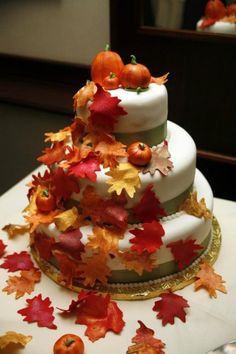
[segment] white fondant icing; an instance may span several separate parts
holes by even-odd
[[[225,22],[223,21],[218,21],[214,24],[210,26],[203,29],[202,30],[201,25],[203,20],[202,19],[197,22],[197,31],[208,32],[213,33],[217,33],[234,34],[235,36],[236,32],[236,23]]]

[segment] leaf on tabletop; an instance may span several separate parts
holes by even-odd
[[[155,263],[156,265],[155,261],[148,252],[144,252],[141,254],[139,254],[135,252],[126,251],[124,252],[119,252],[119,257],[126,268],[127,269],[131,271],[133,270],[134,271],[141,276],[145,270],[146,271],[149,272],[153,270]]]
[[[53,222],[56,215],[60,214],[60,210],[56,209],[58,210],[53,210],[48,213],[42,213],[38,212],[30,215],[25,215],[24,217],[30,225],[30,230],[31,234],[40,224],[45,224],[47,225]]]
[[[92,294],[97,294],[94,292],[89,291],[81,290],[78,295],[76,300],[72,300],[68,308],[69,309],[64,309],[57,307],[58,310],[62,312],[60,313],[63,315],[70,315],[76,312],[80,304],[88,297]]]
[[[21,334],[14,331],[7,331],[4,335],[0,336],[0,350],[1,350],[5,349],[8,345],[13,343],[14,344],[24,347],[32,340],[32,336],[28,335]]]
[[[79,227],[80,221],[80,217],[78,211],[79,210],[75,207],[72,207],[72,208],[60,213],[61,214],[56,215],[54,219],[55,224],[59,231],[63,232],[69,230],[76,229]]]
[[[182,322],[186,322],[186,315],[185,308],[189,307],[187,300],[185,300],[182,296],[169,292],[171,293],[164,293],[160,295],[161,299],[156,301],[155,302],[153,309],[154,311],[158,312],[157,317],[157,318],[162,320],[162,324],[164,327],[167,323],[171,324],[174,324],[175,318],[176,317],[178,317]]]
[[[134,217],[140,221],[145,222],[149,222],[154,220],[158,220],[162,217],[167,215],[164,209],[160,206],[160,202],[154,191],[152,190],[153,186],[152,184],[149,184],[145,189],[142,196],[140,200],[133,208],[133,213]]]
[[[8,236],[10,239],[14,238],[19,235],[22,235],[28,232],[29,231],[29,227],[28,223],[27,225],[9,224],[7,225],[6,225],[1,229],[6,232],[7,232]]]
[[[110,185],[108,192],[111,193],[116,192],[117,196],[121,194],[124,189],[131,199],[132,198],[133,198],[137,188],[140,188],[141,184],[139,176],[139,171],[133,166],[129,163],[121,163],[115,168],[105,173],[112,178],[106,181],[106,183]]]
[[[169,72],[167,72],[167,73],[161,76],[157,77],[151,77],[151,83],[155,83],[159,85],[164,85],[168,80]]]
[[[5,251],[5,248],[8,246],[4,244],[2,240],[0,240],[0,257],[2,257]]]
[[[117,334],[121,332],[125,324],[123,320],[123,313],[119,308],[116,302],[111,301],[109,293],[105,295],[101,295],[94,293],[92,293],[84,299],[81,303],[77,311],[76,319],[76,323],[79,324],[86,325],[87,327],[85,334],[92,342],[104,337],[108,331],[112,331]]]
[[[200,201],[197,200],[197,192],[195,191],[193,192],[191,192],[188,198],[184,201],[179,210],[182,210],[186,212],[187,214],[195,216],[199,218],[203,217],[205,220],[210,219],[212,218],[212,214],[210,210],[206,207],[205,199],[203,198],[202,197]]]
[[[43,155],[37,158],[38,161],[46,165],[49,165],[62,161],[66,156],[65,152],[66,148],[63,141],[59,142],[57,142],[51,147],[45,148],[43,151]]]
[[[99,127],[103,129],[103,131],[109,132],[113,131],[115,123],[117,123],[120,116],[127,114],[123,108],[118,104],[121,100],[116,97],[111,97],[111,94],[103,89],[100,85],[97,85],[97,92],[95,93],[93,101],[89,108],[91,113],[89,119],[92,125]]]
[[[84,246],[82,242],[81,243],[82,234],[79,228],[76,229],[71,231],[68,231],[60,234],[58,237],[58,241],[54,245],[54,249],[57,249],[65,252],[72,256],[74,258],[78,260],[80,260],[81,256],[81,252],[84,251]]]
[[[87,81],[85,86],[82,87],[73,97],[73,105],[75,112],[77,109],[82,107],[85,106],[88,101],[93,99],[93,97],[97,89],[95,83],[92,81]]]
[[[98,160],[96,156],[95,155],[91,156],[89,155],[83,160],[76,164],[71,165],[68,172],[69,177],[70,175],[81,178],[88,178],[91,182],[96,182],[97,177],[96,172],[101,170],[100,169],[100,165]]]
[[[143,223],[142,228],[142,229],[137,228],[129,230],[129,232],[135,236],[134,238],[130,239],[130,243],[132,243],[131,250],[135,251],[139,254],[144,253],[142,252],[147,251],[149,253],[153,253],[160,248],[163,243],[162,238],[165,234],[165,232],[162,226],[158,221],[154,220],[154,221],[147,223]]]
[[[33,268],[35,266],[34,265],[31,259],[30,254],[25,251],[21,251],[20,253],[14,253],[3,258],[5,259],[4,263],[0,265],[0,267],[8,270],[8,272],[14,272],[20,270],[29,270]]]
[[[156,170],[159,170],[162,175],[167,176],[169,173],[173,168],[173,164],[169,159],[171,155],[170,154],[168,148],[168,144],[166,140],[162,146],[158,146],[154,149],[152,151],[152,156],[151,160],[147,166],[142,171],[144,174],[149,172],[152,175],[154,175]]]
[[[46,136],[45,142],[49,142],[53,143],[60,142],[64,142],[69,139],[71,135],[71,131],[69,127],[64,127],[66,128],[62,129],[55,133],[51,132],[49,132],[45,133],[45,138]]]
[[[88,257],[86,257],[85,262],[85,263],[80,266],[80,270],[81,272],[80,277],[84,280],[82,281],[85,286],[89,286],[93,287],[97,281],[101,282],[102,284],[106,284],[108,280],[107,278],[108,278],[111,272],[110,268],[108,267],[106,263],[107,263],[106,257],[104,257],[104,254],[93,254],[92,256]]]
[[[40,257],[46,261],[49,261],[50,257],[51,259],[53,246],[55,243],[55,242],[54,238],[42,233],[36,233],[35,231],[33,241],[34,246],[38,253]]]
[[[136,330],[136,334],[137,335],[132,338],[132,342],[136,344],[129,346],[127,351],[126,354],[164,354],[164,351],[165,345],[161,340],[154,337],[154,331],[151,329],[145,326],[143,322],[139,320],[138,322],[140,326],[141,327]]]
[[[127,155],[126,149],[126,145],[122,144],[122,143],[112,139],[113,140],[107,141],[101,141],[97,144],[95,148],[95,152],[98,152],[102,164],[103,164],[104,168],[110,167],[112,168],[116,167],[118,163],[117,158],[120,157],[126,157]]]
[[[33,268],[31,270],[21,271],[20,276],[10,276],[8,280],[7,279],[7,283],[8,285],[1,291],[7,292],[8,295],[14,293],[15,293],[15,298],[17,299],[25,295],[25,293],[31,294],[34,290],[35,284],[39,282],[41,278],[41,273],[39,269]]]
[[[170,248],[175,260],[177,263],[180,270],[189,265],[198,254],[199,252],[203,247],[201,245],[194,243],[197,241],[194,239],[188,239],[184,240],[180,240],[167,244],[167,247]]]
[[[114,253],[118,250],[118,246],[119,240],[120,240],[124,237],[124,233],[119,230],[119,229],[112,228],[108,228],[96,226],[93,229],[93,234],[88,236],[89,241],[86,245],[86,247],[96,250],[96,249],[100,250],[100,253],[108,254],[110,253]]]
[[[51,301],[48,296],[44,299],[42,299],[42,294],[40,294],[30,299],[26,299],[27,305],[28,306],[24,308],[17,311],[20,315],[24,316],[24,321],[26,321],[29,323],[35,322],[37,323],[39,327],[46,327],[50,329],[55,329],[58,327],[52,322],[54,321],[54,317],[53,315],[54,309],[51,305]]]
[[[215,273],[213,268],[210,264],[206,263],[202,263],[201,265],[200,263],[200,269],[196,275],[197,280],[196,280],[194,284],[195,290],[196,290],[203,287],[207,290],[210,296],[211,297],[215,297],[216,299],[217,295],[216,290],[220,291],[224,293],[228,293],[223,283],[225,283],[221,276],[216,273]]]
[[[65,253],[58,250],[53,250],[53,254],[57,260],[59,267],[60,272],[58,276],[58,281],[68,287],[72,286],[73,282],[73,279],[78,278],[78,277],[80,273],[80,264],[73,259],[72,259]]]

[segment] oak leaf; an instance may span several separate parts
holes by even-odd
[[[122,192],[122,190],[125,190],[127,194],[128,194],[130,198],[133,198],[137,188],[140,188],[141,184],[139,176],[139,171],[133,166],[129,163],[120,163],[116,168],[109,170],[111,171],[106,172],[106,175],[110,176],[112,178],[106,181],[106,183],[110,185],[108,192],[111,193],[116,192],[117,195],[120,195]]]
[[[82,281],[85,286],[89,286],[93,287],[97,281],[101,282],[102,284],[106,284],[108,280],[107,278],[108,278],[111,272],[110,268],[108,267],[106,263],[107,263],[106,257],[104,257],[104,254],[93,254],[93,255],[89,257],[85,257],[85,263],[80,266],[80,270],[81,272],[80,277],[84,280]]]
[[[177,263],[180,270],[189,265],[198,254],[201,249],[204,248],[200,245],[195,243],[197,241],[194,239],[187,239],[185,240],[180,240],[167,244],[167,247],[170,248],[175,260]]]
[[[159,170],[162,175],[167,176],[172,169],[173,168],[173,164],[169,159],[171,155],[170,154],[168,148],[168,144],[166,140],[162,146],[158,146],[152,150],[152,156],[151,160],[147,166],[142,171],[144,174],[149,172],[152,175],[154,175],[156,170]]]
[[[183,203],[180,207],[179,210],[182,210],[186,212],[187,214],[195,216],[199,218],[203,217],[203,218],[207,220],[212,218],[212,214],[210,210],[206,207],[205,199],[203,198],[202,197],[200,201],[197,200],[197,192],[196,191],[192,192],[191,192],[189,196]]]
[[[155,260],[151,258],[151,256],[148,252],[144,252],[141,254],[139,254],[135,252],[126,251],[124,252],[119,252],[119,257],[127,270],[134,271],[141,276],[145,270],[146,271],[149,272],[153,270],[155,263],[156,265]]]
[[[53,323],[54,319],[53,313],[54,309],[55,308],[51,307],[50,308],[51,302],[51,301],[48,296],[44,299],[42,299],[42,294],[40,294],[30,299],[26,299],[27,305],[28,306],[24,308],[17,311],[17,312],[23,316],[24,316],[24,321],[27,321],[28,323],[37,322],[38,326],[41,327],[46,327],[50,329],[55,329],[58,327]]]
[[[118,162],[117,158],[122,157],[127,157],[126,146],[120,142],[115,141],[117,140],[112,140],[110,141],[101,141],[97,144],[94,151],[99,153],[99,157],[104,167],[105,168],[109,167],[113,168],[117,166]]]
[[[9,345],[14,344],[19,345],[24,347],[32,340],[32,336],[28,335],[25,335],[21,333],[18,333],[14,331],[7,331],[4,335],[0,336],[0,350],[2,350],[9,346]]]
[[[100,169],[100,165],[98,160],[96,156],[94,155],[88,155],[85,159],[76,164],[71,165],[68,171],[68,175],[70,176],[70,175],[81,178],[88,178],[91,182],[96,182],[97,177],[96,172],[101,170]]]
[[[78,109],[76,108],[80,108],[86,105],[86,103],[90,100],[92,100],[97,88],[96,87],[95,83],[92,81],[87,81],[85,86],[82,87],[73,97],[73,106],[75,111]]]
[[[25,295],[25,293],[31,294],[34,290],[35,284],[39,282],[41,278],[41,273],[39,269],[33,268],[31,269],[26,271],[21,271],[20,276],[10,276],[8,280],[7,279],[7,283],[8,285],[1,291],[7,292],[8,295],[14,293],[15,293],[15,298],[17,299]]]
[[[226,281],[224,281],[221,276],[216,273],[215,273],[213,268],[210,264],[206,263],[202,263],[201,265],[200,263],[200,269],[196,275],[197,280],[196,280],[194,284],[195,290],[196,290],[203,287],[204,288],[209,292],[210,297],[215,297],[216,299],[217,295],[216,290],[218,290],[224,293],[228,293],[224,285],[222,284]]]
[[[14,272],[20,270],[29,270],[33,268],[35,266],[34,265],[31,259],[30,254],[25,251],[22,251],[19,253],[14,252],[14,253],[5,257],[4,256],[4,261],[0,266],[0,267],[8,270],[8,272]]]
[[[6,232],[7,232],[8,236],[10,239],[14,238],[19,235],[22,235],[28,232],[29,231],[29,227],[28,223],[27,225],[9,224],[7,225],[6,225],[1,229]]]
[[[105,253],[103,254],[107,255],[110,253],[114,253],[118,250],[118,246],[119,240],[120,240],[124,237],[124,233],[122,232],[118,229],[112,228],[107,228],[97,226],[93,228],[93,234],[88,236],[88,238],[89,242],[87,242],[86,247],[90,248],[94,250],[100,250],[100,253]]]
[[[43,155],[37,158],[38,161],[42,163],[47,165],[51,165],[55,163],[57,163],[65,159],[66,158],[65,149],[66,151],[66,146],[65,146],[63,141],[59,142],[56,142],[52,147],[46,148],[43,151]]]
[[[164,327],[167,323],[171,324],[174,324],[175,318],[176,317],[178,317],[182,322],[186,322],[186,313],[184,309],[188,307],[189,307],[187,300],[185,300],[182,296],[172,293],[164,293],[158,296],[161,297],[161,300],[157,300],[154,305],[153,310],[158,312],[157,317],[157,318],[162,320],[162,324]]]
[[[4,241],[0,240],[0,257],[2,257],[3,253],[4,255],[5,249],[7,246],[2,242]]]

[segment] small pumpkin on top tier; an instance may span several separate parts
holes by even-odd
[[[111,72],[110,74],[103,79],[102,84],[103,88],[107,90],[111,90],[116,89],[119,87],[119,79],[115,73]]]
[[[133,164],[139,166],[143,166],[147,165],[150,161],[152,156],[152,152],[149,146],[146,144],[142,142],[135,142],[130,145],[129,146],[127,150],[128,157],[128,161]]]
[[[151,80],[151,75],[149,69],[144,65],[139,63],[138,64],[135,56],[131,54],[131,63],[125,65],[123,69],[120,74],[120,84],[125,88],[136,89],[141,88],[139,89],[144,89],[148,87]]]
[[[109,45],[106,45],[105,50],[98,53],[93,60],[91,66],[91,75],[92,81],[101,85],[103,84],[103,79],[104,81],[105,77],[109,76],[111,72],[115,74],[118,78],[120,73],[124,66],[124,64],[119,54],[115,52],[111,51]]]

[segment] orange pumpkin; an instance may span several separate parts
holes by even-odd
[[[101,85],[102,85],[104,78],[108,76],[111,72],[115,74],[118,78],[120,73],[124,66],[124,64],[121,58],[118,53],[109,50],[109,45],[105,46],[105,50],[98,53],[93,60],[91,66],[91,75],[92,81]]]
[[[83,354],[84,352],[84,344],[82,340],[79,336],[72,334],[64,334],[54,343],[53,352],[55,354]]]
[[[135,55],[131,55],[131,63],[125,65],[120,75],[120,82],[123,87],[126,88],[136,89],[139,88],[143,89],[148,87],[151,80],[151,75],[149,70],[145,65],[137,63]]]
[[[102,85],[104,89],[109,90],[117,89],[119,86],[119,79],[116,75],[116,74],[111,72],[110,74],[103,79]]]
[[[146,144],[142,142],[134,142],[128,147],[127,151],[128,157],[128,161],[135,165],[139,166],[143,166],[147,165],[150,161],[152,156],[152,152],[149,146]]]
[[[226,14],[229,16],[235,14],[236,16],[236,4],[234,3],[235,4],[231,4],[227,6],[226,10]]]
[[[224,5],[221,0],[209,0],[205,8],[205,16],[211,18],[215,20],[218,20],[222,18],[226,15],[226,9]]]

